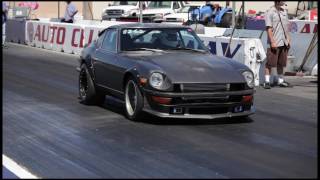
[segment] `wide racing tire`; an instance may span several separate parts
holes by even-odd
[[[129,77],[126,81],[125,88],[125,113],[127,118],[133,121],[138,121],[142,119],[143,113],[142,108],[143,110],[144,103],[144,99],[139,87],[136,81],[133,77]]]
[[[79,92],[80,102],[87,105],[102,105],[105,99],[105,94],[101,92],[96,90],[94,83],[86,65],[83,63],[81,66],[79,76]]]

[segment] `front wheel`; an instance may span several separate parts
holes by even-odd
[[[142,113],[143,103],[144,105],[143,97],[139,88],[135,80],[132,77],[128,79],[125,86],[125,107],[126,111],[125,111],[127,118],[131,120],[136,121],[141,120],[143,111]]]

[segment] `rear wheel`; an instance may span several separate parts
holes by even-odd
[[[139,88],[135,80],[131,77],[127,80],[125,87],[125,111],[127,118],[131,120],[136,121],[140,120],[142,117],[142,110],[144,102],[143,101],[143,97]]]
[[[79,75],[79,90],[80,102],[87,105],[99,105],[103,103],[105,99],[105,94],[101,93],[102,92],[97,91],[95,87],[92,79],[90,74],[89,73],[86,65],[84,64],[82,64]]]

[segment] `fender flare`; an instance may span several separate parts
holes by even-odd
[[[122,89],[121,89],[124,93],[124,91],[126,80],[129,76],[131,76],[137,80],[138,83],[138,79],[140,76],[140,74],[137,67],[132,67],[134,68],[129,69],[126,71],[125,71],[122,82]],[[140,84],[138,87],[140,88]]]
[[[81,57],[79,61],[80,63],[80,68],[82,64],[85,64],[91,77],[92,77],[92,80],[95,81],[95,78],[93,70],[93,66],[92,61],[90,56],[89,56],[85,58],[83,58]]]

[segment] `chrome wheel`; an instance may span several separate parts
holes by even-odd
[[[125,99],[126,109],[129,115],[132,116],[134,115],[136,109],[137,103],[137,87],[134,81],[133,80],[129,80],[126,86],[125,95]]]

